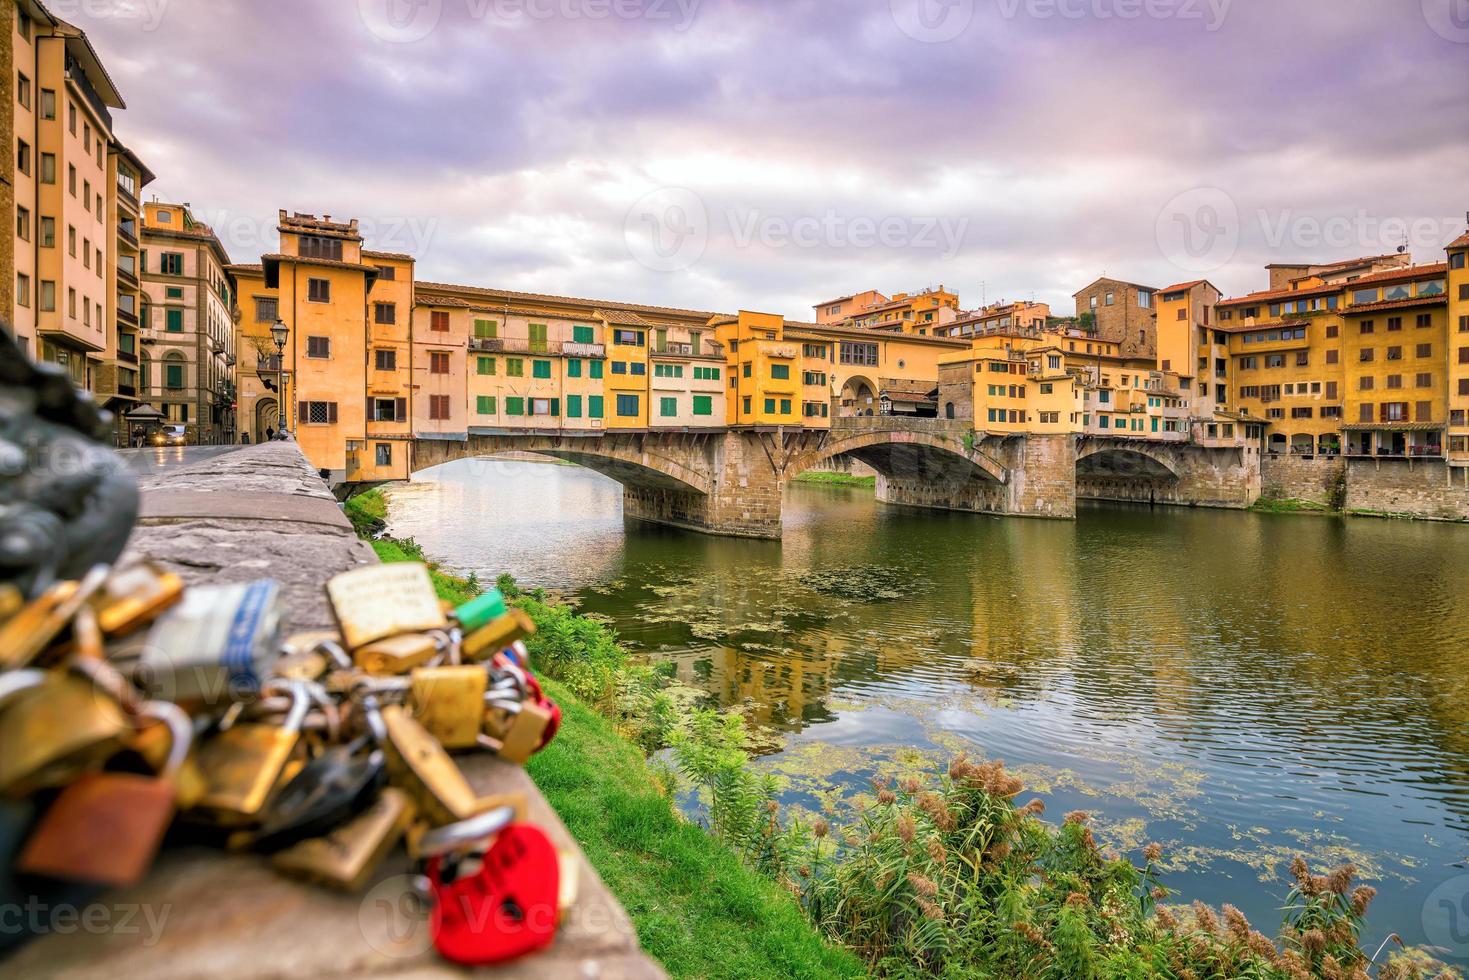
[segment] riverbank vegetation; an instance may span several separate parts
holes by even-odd
[[[1280,923],[1263,933],[1233,907],[1183,903],[1162,882],[1156,844],[1132,856],[1108,852],[1096,841],[1085,812],[1047,822],[1040,800],[1020,801],[1025,787],[1002,763],[957,757],[942,771],[879,779],[843,813],[790,814],[780,806],[776,779],[752,765],[742,717],[696,707],[657,668],[637,665],[606,626],[502,575],[497,585],[538,623],[529,652],[567,714],[560,736],[528,766],[531,774],[632,918],[644,948],[677,977],[849,976],[989,978],[1257,978],[1263,980],[1461,977],[1419,950],[1360,948],[1364,922],[1375,892],[1347,864],[1320,875],[1296,859]],[[382,530],[383,502],[370,493],[347,502],[347,513],[365,536]],[[457,601],[479,589],[477,580],[447,574],[430,564],[439,594]],[[379,537],[373,543],[383,561],[425,560],[416,543]],[[681,818],[673,799],[684,788],[695,792],[705,828]],[[676,773],[657,760],[671,757]]]
[[[806,471],[795,476],[792,482],[831,486],[839,486],[874,489],[876,476],[860,476],[848,473],[825,471]]]

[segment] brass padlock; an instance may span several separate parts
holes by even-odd
[[[462,654],[465,659],[475,660],[487,659],[506,647],[533,634],[536,628],[529,615],[519,608],[511,608],[508,613],[495,619],[465,636],[462,642]]]
[[[448,750],[474,747],[481,731],[488,674],[484,667],[477,665],[419,667],[410,674],[410,700],[415,718]]]
[[[377,676],[402,674],[428,663],[438,652],[438,639],[431,633],[406,633],[369,643],[355,650],[352,655],[356,666],[368,674]]]
[[[510,719],[501,737],[485,736],[480,739],[480,743],[494,750],[501,759],[522,766],[539,747],[552,716],[550,711],[534,702],[527,701],[522,703]]]
[[[52,803],[16,861],[15,867],[24,873],[124,887],[140,881],[151,866],[174,814],[177,797],[177,778],[187,759],[193,738],[192,722],[187,713],[171,702],[150,702],[142,706],[142,712],[164,721],[173,739],[165,766],[156,777],[127,772],[88,772],[65,787]]]
[[[58,635],[71,623],[80,608],[106,581],[108,569],[105,565],[94,566],[79,582],[64,581],[56,583],[39,597],[0,623],[0,670],[13,670],[28,666],[57,639]]]
[[[307,839],[275,854],[271,861],[278,871],[346,891],[360,891],[402,838],[413,820],[416,809],[410,795],[392,786],[383,789],[378,797],[368,809],[323,837]]]
[[[402,633],[440,629],[447,625],[446,615],[436,594],[426,566],[420,563],[393,563],[362,567],[335,576],[326,584],[326,591],[341,630],[344,647],[353,651],[368,643]]]
[[[165,571],[152,563],[144,562],[113,574],[92,598],[101,631],[109,637],[123,636],[151,623],[165,610],[180,600],[184,592],[184,583],[180,575]]]
[[[253,722],[236,724],[208,739],[199,750],[197,763],[206,787],[195,807],[224,826],[238,826],[256,820],[285,773],[300,736],[310,704],[310,696],[303,682],[291,682],[292,706],[282,726]]]
[[[64,785],[83,772],[98,768],[121,748],[134,729],[126,713],[86,678],[60,669],[44,671],[13,671],[0,676],[0,741],[0,792],[23,795],[40,788]]]
[[[402,788],[414,798],[424,819],[435,827],[465,819],[481,811],[484,805],[443,746],[400,705],[388,705],[380,710],[385,737],[384,750],[390,781]]]

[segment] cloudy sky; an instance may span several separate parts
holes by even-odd
[[[416,253],[420,278],[714,310],[759,309],[809,319],[814,302],[858,290],[909,291],[943,283],[970,309],[984,300],[1036,298],[1070,313],[1070,294],[1103,273],[1156,286],[1206,275],[1230,295],[1261,287],[1264,262],[1389,252],[1404,240],[1425,261],[1463,229],[1469,186],[1469,0],[263,0],[48,0],[53,11],[88,30],[128,103],[117,130],[159,176],[146,193],[187,203],[217,228],[236,262],[274,249],[277,208],[359,217],[373,247]]]

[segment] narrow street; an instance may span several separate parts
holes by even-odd
[[[241,448],[235,444],[215,446],[152,447],[118,449],[118,452],[132,471],[140,477],[159,474],[176,468],[192,465]]]

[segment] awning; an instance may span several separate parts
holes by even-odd
[[[1346,424],[1341,426],[1343,431],[1396,431],[1403,432],[1414,431],[1435,432],[1442,431],[1446,428],[1445,423],[1396,421],[1370,422]]]
[[[124,413],[124,418],[133,421],[145,421],[163,419],[163,413],[151,405],[145,402],[140,404],[135,408],[131,409]]]

